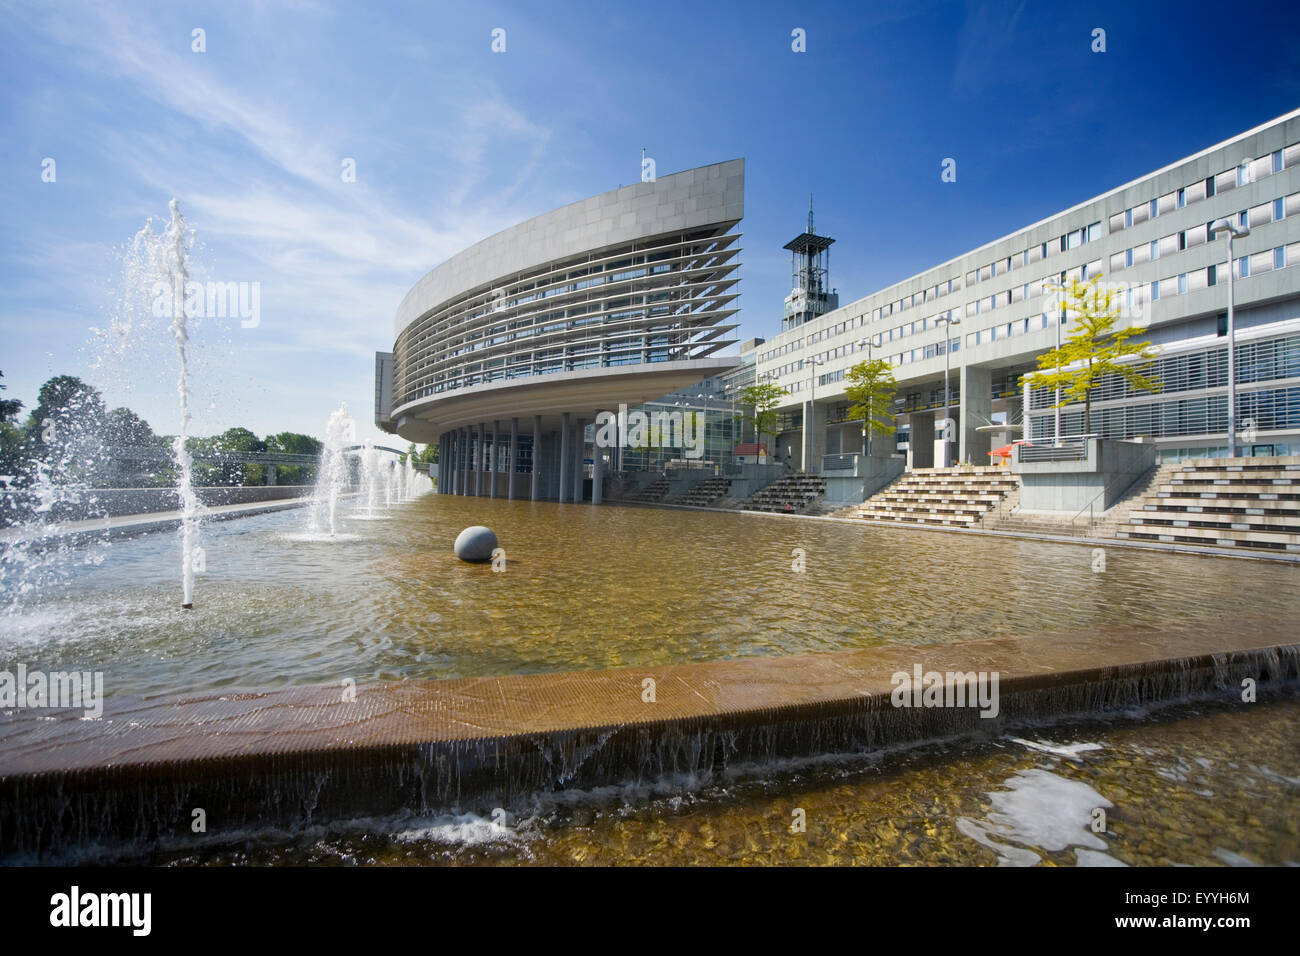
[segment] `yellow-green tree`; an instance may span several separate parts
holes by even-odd
[[[1158,350],[1148,341],[1132,341],[1140,330],[1133,326],[1118,327],[1122,317],[1116,291],[1102,286],[1100,274],[1084,283],[1074,278],[1067,286],[1050,286],[1049,291],[1062,295],[1063,318],[1067,319],[1071,330],[1058,349],[1051,350],[1038,357],[1039,370],[1022,378],[1035,388],[1061,389],[1061,399],[1053,408],[1075,403],[1084,403],[1084,433],[1091,433],[1091,394],[1106,375],[1118,375],[1137,391],[1156,391],[1160,386],[1159,380],[1146,374]]]
[[[873,436],[888,437],[896,432],[895,417],[891,410],[891,404],[897,390],[897,384],[888,361],[883,359],[872,359],[858,363],[847,372],[845,394],[853,404],[848,411],[851,418],[862,418],[864,422],[865,452],[869,457],[871,453],[871,440]]]
[[[742,404],[753,408],[753,415],[741,415],[744,420],[753,424],[756,443],[767,445],[762,439],[762,435],[768,435],[775,439],[779,434],[775,430],[776,414],[775,409],[780,403],[781,398],[790,394],[786,389],[771,383],[760,383],[743,388],[740,395]]]

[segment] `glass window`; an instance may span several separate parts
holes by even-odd
[[[1250,168],[1248,162],[1243,162],[1237,168],[1237,176],[1236,181],[1238,188],[1248,184],[1250,180]]]
[[[1152,199],[1149,204],[1149,218],[1153,219],[1157,217],[1158,213],[1158,199]]]
[[[1150,282],[1151,301],[1159,300],[1159,280]]]
[[[1212,221],[1206,224],[1206,242],[1214,242],[1216,238],[1216,234],[1213,228],[1214,222]]]
[[[1047,242],[1043,242],[1041,245],[1041,258],[1046,259],[1048,254]]]
[[[1285,267],[1285,247],[1280,246],[1273,249],[1273,265],[1274,269],[1280,269]]]
[[[1101,237],[1101,223],[1099,222],[1088,225],[1087,234],[1087,242],[1095,241]]]
[[[1125,217],[1124,223],[1126,228],[1133,226],[1133,210],[1130,208],[1125,210],[1124,218]]]
[[[1177,208],[1183,208],[1186,204],[1186,192],[1185,188],[1179,188],[1177,191],[1177,195],[1176,204]]]
[[[1186,235],[1185,231],[1180,231],[1178,234],[1178,241],[1177,245],[1179,250],[1182,251],[1186,249]]]
[[[1285,215],[1285,201],[1281,198],[1276,198],[1272,204],[1272,217],[1274,221],[1283,219]]]
[[[1280,149],[1274,151],[1271,155],[1271,167],[1273,174],[1281,171],[1283,167],[1283,151]]]
[[[1249,256],[1242,256],[1237,261],[1237,276],[1240,278],[1245,278],[1250,276],[1249,260]]]
[[[1207,286],[1215,286],[1217,283],[1217,264],[1211,264],[1207,269]]]
[[[1125,260],[1127,268],[1133,266],[1133,248],[1128,248],[1125,253]]]
[[[1183,273],[1178,276],[1178,294],[1186,294],[1188,290],[1187,273]]]
[[[1152,240],[1149,245],[1149,259],[1154,260],[1159,258],[1159,244],[1158,240]]]
[[[1216,194],[1215,189],[1215,177],[1211,176],[1206,178],[1205,182],[1206,198],[1212,197]]]
[[[1238,225],[1244,228],[1248,226],[1248,211],[1243,210],[1238,213]]]

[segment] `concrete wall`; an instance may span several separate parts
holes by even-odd
[[[846,506],[863,502],[894,481],[904,473],[906,462],[904,458],[887,458],[873,457],[867,460],[859,455],[853,468],[842,471],[823,470],[822,474],[826,480],[827,490],[824,499],[826,503]]]
[[[48,519],[58,521],[76,521],[97,518],[174,511],[181,508],[176,491],[171,488],[131,488],[127,489],[91,489],[79,492],[76,499],[56,503],[48,513]],[[274,486],[202,487],[195,489],[201,502],[208,506],[230,505],[299,498],[311,496],[313,485],[278,485]],[[7,516],[13,514],[15,509],[0,505],[0,515]],[[22,493],[5,493],[6,498],[12,496],[22,498]],[[21,513],[24,507],[20,504],[17,510]],[[6,523],[4,517],[0,517],[0,524]]]
[[[1155,444],[1091,438],[1087,444],[1087,456],[1083,461],[1023,462],[1019,460],[1023,446],[1015,446],[1011,470],[1021,478],[1020,511],[1045,511],[1077,513],[1091,505],[1097,513],[1112,506],[1133,483],[1156,465],[1156,448]]]

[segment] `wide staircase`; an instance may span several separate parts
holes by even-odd
[[[826,480],[820,475],[796,474],[783,477],[750,496],[741,506],[743,510],[789,513],[806,513],[815,507],[826,491]]]
[[[1128,539],[1177,542],[1215,547],[1300,552],[1300,456],[1240,458],[1188,459],[1166,467],[1156,487],[1133,502],[1127,523],[1116,527],[1115,536]]]
[[[973,527],[986,514],[1003,503],[1009,494],[1018,493],[1019,479],[1003,466],[959,466],[948,468],[916,468],[856,508],[857,516],[861,518],[906,523],[965,527]]]
[[[1173,465],[1163,465],[1151,469],[1136,478],[1131,486],[1121,492],[1123,499],[1108,510],[1098,512],[1088,508],[1077,513],[1061,512],[1024,512],[1019,509],[1019,491],[1010,492],[1002,503],[984,515],[979,524],[982,529],[1024,534],[1040,534],[1095,538],[1114,537],[1117,526],[1127,525],[1129,509],[1135,499],[1148,492],[1154,491],[1159,482],[1168,478]]]
[[[730,479],[723,477],[711,477],[693,487],[683,494],[674,499],[674,503],[703,507],[711,505],[727,496],[730,489]]]
[[[655,478],[646,487],[626,496],[622,500],[629,502],[653,503],[662,501],[669,491],[670,487],[668,479],[664,478]]]

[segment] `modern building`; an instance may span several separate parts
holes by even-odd
[[[1126,321],[1146,326],[1141,337],[1159,348],[1152,372],[1161,382],[1158,392],[1133,392],[1117,375],[1104,380],[1093,394],[1091,432],[1107,438],[1150,437],[1163,457],[1223,455],[1227,446],[1227,269],[1234,269],[1237,406],[1240,454],[1300,454],[1300,111],[1293,112],[825,314],[792,316],[788,299],[782,332],[759,350],[756,375],[789,391],[776,454],[815,472],[826,454],[861,451],[861,421],[849,421],[844,373],[868,356],[889,360],[899,384],[895,410],[912,466],[933,464],[935,421],[943,418],[945,363],[948,367],[958,460],[988,465],[992,434],[979,426],[1024,420],[1022,375],[1037,369],[1037,357],[1057,345],[1059,308],[1052,305],[1051,286],[1097,276],[1119,292]],[[1041,389],[1029,395],[1029,437],[1040,440],[1055,437],[1055,396]],[[1248,237],[1234,239],[1233,262],[1228,262],[1228,241],[1213,226],[1224,218],[1249,229]],[[1078,435],[1084,430],[1081,405],[1061,409],[1061,434]],[[827,277],[814,267],[811,274],[824,290]],[[795,256],[817,253],[806,245]]]
[[[621,447],[587,454],[583,432],[599,412],[638,406],[726,372],[740,360],[720,353],[734,343],[740,235],[735,229],[743,215],[744,159],[736,159],[626,186],[555,210],[487,238],[433,269],[410,290],[397,310],[394,350],[376,355],[376,424],[410,441],[439,444],[438,488],[442,493],[581,500],[586,459],[592,462],[592,501],[600,502],[603,473],[621,468]]]

